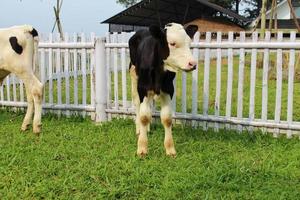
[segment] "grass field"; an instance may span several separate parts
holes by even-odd
[[[29,131],[24,134],[19,131],[24,114],[0,111],[0,199],[299,199],[300,193],[300,142],[296,138],[288,140],[283,136],[277,140],[268,135],[264,135],[259,132],[239,134],[233,131],[224,130],[219,133],[177,125],[174,128],[174,137],[178,155],[174,160],[165,156],[163,145],[163,127],[159,124],[152,125],[149,137],[149,154],[145,159],[141,159],[136,156],[136,142],[134,122],[130,120],[116,120],[97,126],[87,119],[83,119],[76,117],[69,119],[48,115],[43,118],[43,134],[38,138]],[[250,92],[250,56],[247,54],[245,65],[244,97],[243,99],[244,117],[248,117]],[[262,69],[257,67],[255,102],[255,117],[260,119],[262,91]],[[209,114],[214,114],[214,104],[216,80],[216,61],[212,58],[210,68],[210,91]],[[276,86],[276,80],[270,78],[268,94],[268,119],[274,119]],[[227,80],[227,59],[222,59],[221,115],[225,114]],[[232,116],[236,116],[238,73],[238,57],[234,57],[233,91]],[[294,85],[294,121],[300,121],[300,82],[296,81]],[[203,61],[199,63],[198,104],[198,112],[202,114],[203,68]],[[283,87],[281,119],[286,119],[287,101],[287,89],[288,83],[284,79]],[[192,107],[192,78],[190,73],[187,77],[187,111],[190,112]],[[181,73],[177,78],[177,111],[181,111],[181,101],[182,97],[181,84]],[[78,76],[78,93],[79,103],[82,103],[82,79]],[[74,103],[74,80],[70,78],[71,103]],[[57,81],[53,82],[54,102],[57,102]],[[122,96],[121,74],[119,72],[119,101]],[[62,101],[65,102],[65,82],[63,78],[62,83]],[[127,84],[128,99],[131,98],[129,75]],[[46,82],[45,89],[46,103],[49,96],[48,90],[49,86]],[[87,103],[90,103],[90,90],[87,89]],[[90,89],[90,76],[87,76],[87,85]],[[112,95],[113,91],[113,75],[112,77]],[[275,60],[274,54],[272,60]]]
[[[270,136],[259,133],[250,134],[246,133],[240,134],[224,131],[217,133],[178,126],[174,127],[174,137],[178,154],[175,159],[164,156],[163,139],[164,135],[161,125],[153,125],[149,137],[149,154],[145,159],[141,159],[136,156],[136,138],[134,132],[134,123],[130,120],[115,120],[96,127],[91,121],[78,118],[58,118],[48,115],[43,118],[43,134],[38,138],[30,132],[21,133],[19,129],[24,115],[0,111],[0,150],[0,199],[299,199],[300,193],[300,143],[298,139],[289,140],[285,138],[274,139]]]

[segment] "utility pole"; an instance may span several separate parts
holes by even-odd
[[[64,0],[57,0],[57,4],[55,8],[55,6],[53,7],[55,16],[55,21],[54,25],[52,29],[52,33],[53,32],[57,24],[58,31],[60,35],[60,37],[62,41],[64,40],[64,36],[62,27],[60,19],[60,13],[63,1]]]

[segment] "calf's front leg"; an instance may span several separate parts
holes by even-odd
[[[140,133],[138,138],[138,142],[137,155],[141,156],[145,156],[148,152],[148,140],[147,135],[148,127],[151,121],[151,113],[150,100],[148,97],[144,97],[143,101],[140,105],[139,112],[139,125]]]
[[[162,124],[163,124],[165,131],[165,135],[164,144],[166,152],[167,155],[170,156],[174,157],[176,156],[176,152],[173,139],[172,132],[172,113],[171,100],[170,95],[165,93],[161,93],[160,97],[161,99],[161,113],[160,115]]]

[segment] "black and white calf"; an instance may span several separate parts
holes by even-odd
[[[41,129],[41,116],[42,106],[43,86],[41,82],[35,77],[33,70],[33,66],[35,62],[36,57],[38,48],[38,33],[33,27],[28,25],[22,26],[17,26],[5,29],[0,29],[0,85],[1,85],[5,77],[11,73],[13,73],[24,82],[26,90],[28,105],[27,112],[25,117],[21,128],[23,131],[27,130],[28,126],[31,122],[32,116],[34,111],[33,130],[34,133],[39,133]]]
[[[140,157],[146,155],[148,151],[147,146],[148,141],[147,137],[147,133],[149,129],[152,116],[150,103],[154,100],[160,100],[161,106],[161,121],[165,130],[165,137],[164,144],[167,155],[172,156],[176,155],[172,134],[172,114],[171,101],[174,91],[173,81],[178,70],[191,71],[196,68],[197,62],[193,57],[190,49],[191,39],[197,31],[198,27],[193,25],[189,26],[185,29],[181,24],[171,23],[166,25],[165,29],[163,30],[156,26],[152,26],[147,30],[141,30],[131,37],[129,41],[130,56],[131,60],[130,67],[130,71],[132,82],[132,92],[134,103],[136,107],[136,132],[138,136],[138,144],[137,153]]]

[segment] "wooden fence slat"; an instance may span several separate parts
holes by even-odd
[[[287,112],[287,121],[289,125],[291,125],[293,121],[293,106],[294,94],[293,96],[294,90],[294,82],[295,64],[295,49],[291,49],[290,51],[289,62],[289,70],[288,75],[289,73],[288,84],[288,93]],[[290,39],[291,42],[295,42],[296,40],[296,32],[292,31],[294,32],[291,32]],[[289,130],[287,132],[287,137],[290,138],[292,137],[292,132],[293,131]]]
[[[275,123],[279,123],[280,122],[281,112],[281,107],[282,101],[281,103],[282,91],[282,61],[283,51],[282,49],[278,49],[277,52],[277,70],[276,89],[276,99],[275,114]],[[283,33],[279,31],[277,41],[280,42],[283,40]],[[278,137],[279,133],[280,133],[280,129],[276,128],[278,129],[274,129],[274,137]]]
[[[95,49],[92,49],[90,53],[90,58],[91,62],[90,63],[90,76],[91,94],[91,105],[95,106],[96,98],[96,81],[95,76],[96,71],[95,66]],[[91,42],[95,43],[96,39],[96,37],[95,33],[92,32],[90,36],[91,40]],[[95,120],[95,114],[92,114],[91,117],[92,120]]]
[[[172,100],[172,104],[173,116],[175,116],[177,107],[176,103],[177,99],[177,90],[176,83],[177,79],[176,75],[173,81],[174,91],[174,92]]]
[[[13,73],[11,77],[12,79],[13,93],[13,101],[16,102],[17,102],[17,96],[16,81],[16,75],[14,74]]]
[[[268,79],[269,67],[270,53],[270,49],[267,48],[265,49],[264,50],[263,70],[262,87],[262,111],[261,116],[262,120],[266,122],[268,118]],[[271,33],[269,31],[267,32],[266,33],[265,40],[266,42],[270,42],[271,37]],[[267,130],[263,129],[263,133],[264,132]]]
[[[42,83],[44,85],[46,81],[46,72],[45,57],[45,50],[43,47],[41,50],[40,68],[40,79],[42,80],[40,80]],[[21,97],[22,99],[22,95],[23,91],[21,93],[21,89],[22,91],[23,89],[23,85],[20,83],[20,93]],[[43,103],[45,103],[45,91],[44,89],[43,96]]]
[[[11,101],[10,92],[10,76],[11,78],[10,74],[6,79],[6,92],[7,96],[6,94],[7,100],[6,98],[7,101]]]
[[[74,50],[73,59],[73,63],[74,67],[73,65],[74,82],[74,104],[77,105],[79,104],[78,99],[78,52],[75,48]],[[75,42],[75,44],[78,40],[77,34],[75,33],[74,32],[73,38],[73,42]]]
[[[245,49],[241,47],[240,51],[239,66],[239,70],[238,75],[239,73],[238,80],[238,92],[237,109],[237,117],[238,119],[242,119],[243,117],[243,100],[244,94],[243,96],[244,82],[244,77],[245,59]],[[240,35],[240,42],[245,42],[246,36],[245,37],[245,32],[241,32]],[[243,128],[240,124],[238,127],[238,131],[241,132],[242,132]]]
[[[187,76],[186,72],[182,72],[182,90],[181,101],[182,101],[181,112],[184,114],[188,113],[187,112],[187,95],[186,97],[187,93]]]
[[[128,107],[127,102],[127,73],[126,56],[126,50],[127,49],[123,48],[121,50],[121,60],[122,76],[122,100],[123,108],[127,109],[126,108]],[[126,33],[123,32],[121,36],[121,41],[122,43],[126,43]]]
[[[22,80],[20,80],[20,85],[19,83],[20,87],[20,101],[23,102],[24,102],[24,84]]]
[[[81,64],[82,82],[82,104],[84,107],[87,103],[87,90],[86,92],[87,84],[87,73],[86,69],[87,65],[87,52],[86,48],[82,48],[84,49],[81,49]],[[83,32],[81,35],[81,42],[84,43],[86,42],[85,34]],[[84,117],[86,113],[84,112],[82,114]]]
[[[218,117],[219,117],[220,113],[220,106],[221,88],[221,76],[222,58],[222,49],[220,48],[217,49],[217,53],[216,70],[216,87],[215,104],[215,116]],[[222,34],[223,33],[219,32],[217,34],[217,42],[220,44],[222,41]],[[214,131],[219,131],[219,123],[215,123]]]
[[[64,54],[64,71],[65,87],[65,93],[66,97],[65,102],[68,106],[70,103],[70,78],[69,55],[69,49],[65,49]],[[69,35],[66,33],[65,32],[64,39],[66,43],[69,42]],[[66,115],[69,116],[70,116],[70,111],[66,111]]]
[[[114,64],[113,63],[114,69],[114,105],[116,110],[120,109],[119,108],[119,95],[118,97],[119,93],[118,88],[119,84],[118,77],[118,48],[114,48],[113,50]],[[117,33],[114,33],[113,36],[113,42],[116,43],[118,42],[118,37]]]
[[[196,71],[195,69],[192,73],[192,114],[195,115],[198,113],[198,77],[199,65],[197,62]],[[195,60],[198,61],[199,59],[199,49],[195,48],[193,50],[193,55]],[[194,36],[194,43],[195,43],[199,42],[200,38],[200,34],[198,31]],[[194,121],[193,124],[194,125],[195,125]]]
[[[57,48],[59,49],[56,49],[56,69],[55,73],[57,78],[57,104],[61,105],[62,103],[62,85],[61,68],[61,49]],[[60,34],[57,34],[57,42],[61,42]],[[60,115],[61,115],[61,111],[57,111],[57,114]]]
[[[252,121],[254,120],[255,116],[255,94],[256,80],[256,76],[257,58],[257,49],[252,49],[251,52],[251,64],[250,81],[250,94],[249,111],[249,120]],[[254,43],[258,41],[258,33],[256,32],[255,31],[252,35],[252,42]],[[250,128],[250,131],[252,131],[252,128]]]
[[[228,63],[227,86],[227,90],[226,107],[226,119],[230,119],[231,118],[232,100],[232,93],[233,75],[233,50],[234,49],[230,48],[228,50]],[[228,38],[228,42],[231,43],[233,42],[233,32],[229,32]],[[230,129],[230,125],[228,124],[226,124],[226,128],[229,129]]]
[[[49,98],[49,103],[52,104],[53,104],[53,52],[52,48],[49,48],[49,61],[48,72],[49,78],[48,76],[49,82],[49,94],[48,92]],[[49,43],[52,43],[53,41],[53,36],[51,32],[49,35]]]
[[[2,86],[5,84],[0,85],[0,101],[3,102],[4,100],[4,86]]]
[[[210,49],[208,48],[205,49],[204,71],[204,75],[203,90],[203,114],[204,116],[208,116],[209,102],[209,85],[210,67]],[[211,42],[211,32],[207,32],[206,35],[206,42]],[[203,124],[203,130],[207,130],[208,129],[207,124],[205,121]]]
[[[107,71],[106,69],[107,75],[107,89],[108,87],[107,93],[108,91],[107,96],[107,105],[110,109],[111,105],[111,100],[112,102],[111,93],[111,52],[110,48],[106,48],[106,65]],[[111,42],[110,37],[110,33],[107,33],[106,36],[106,43],[110,43]]]

